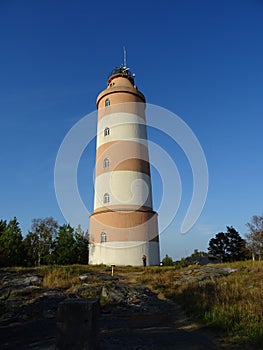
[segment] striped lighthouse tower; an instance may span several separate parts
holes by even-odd
[[[142,256],[146,256],[148,265],[158,265],[160,261],[159,252],[159,243],[157,213],[152,210],[152,191],[146,129],[145,108],[145,97],[134,84],[134,74],[131,74],[124,60],[124,65],[113,70],[108,80],[107,88],[98,95],[97,102],[98,115],[97,132],[96,161],[94,208],[94,212],[90,217],[90,235],[89,258],[90,264],[122,265],[142,266]]]

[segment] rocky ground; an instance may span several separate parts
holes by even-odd
[[[197,325],[185,316],[180,307],[165,300],[160,300],[152,291],[123,276],[107,276],[102,277],[112,282],[102,288],[101,293],[102,300],[108,300],[107,306],[101,308],[100,325],[100,336],[101,350],[121,349],[130,350],[135,350],[204,349],[209,350],[226,348],[218,336]],[[1,349],[14,350],[12,349],[28,350],[39,349],[44,350],[55,349],[56,329],[56,319],[58,304],[66,299],[81,298],[81,293],[66,294],[62,289],[52,289],[42,288],[42,277],[30,273],[0,270],[0,329]],[[89,288],[84,276],[80,276],[82,283],[82,290]],[[182,276],[182,280],[175,283],[182,283],[187,276]],[[198,279],[202,278],[203,274],[198,274]]]

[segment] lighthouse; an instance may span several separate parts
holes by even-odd
[[[98,95],[97,100],[98,119],[97,123],[96,166],[94,181],[94,212],[90,216],[89,264],[124,265],[139,266],[143,264],[143,256],[146,256],[147,265],[159,265],[160,260],[159,247],[158,220],[157,215],[152,206],[152,190],[145,115],[146,101],[144,96],[135,85],[134,76],[126,66],[125,60],[123,65],[114,69],[108,79],[107,88]]]

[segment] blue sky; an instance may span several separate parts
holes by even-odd
[[[246,224],[254,214],[263,214],[262,202],[263,194],[262,184],[263,164],[262,160],[263,74],[263,3],[259,0],[199,0],[148,2],[107,2],[32,0],[0,0],[0,107],[1,127],[0,148],[1,164],[0,187],[0,218],[8,220],[17,216],[25,236],[33,218],[52,216],[62,224],[65,222],[57,203],[54,187],[54,166],[58,150],[63,139],[72,126],[83,117],[95,110],[95,103],[98,93],[106,87],[107,78],[112,69],[122,63],[122,47],[126,45],[128,66],[136,73],[136,84],[145,95],[148,102],[170,110],[184,120],[197,136],[207,159],[209,175],[209,189],[206,203],[200,218],[190,232],[182,236],[178,231],[190,201],[193,183],[190,168],[183,154],[160,134],[149,131],[149,138],[167,149],[176,163],[182,180],[182,202],[174,221],[161,236],[161,257],[167,254],[176,259],[192,253],[194,249],[205,250],[209,241],[217,232],[225,230],[226,225],[233,226],[243,235],[246,231]],[[78,171],[80,193],[85,204],[91,210],[93,194],[90,184],[93,170],[94,142],[87,147],[81,159]],[[160,201],[160,179],[153,169],[153,186],[155,207]]]

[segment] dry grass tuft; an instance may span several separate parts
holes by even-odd
[[[58,288],[67,289],[71,287],[73,285],[79,284],[80,282],[78,276],[65,267],[54,267],[44,273],[43,282],[43,287],[48,288]]]

